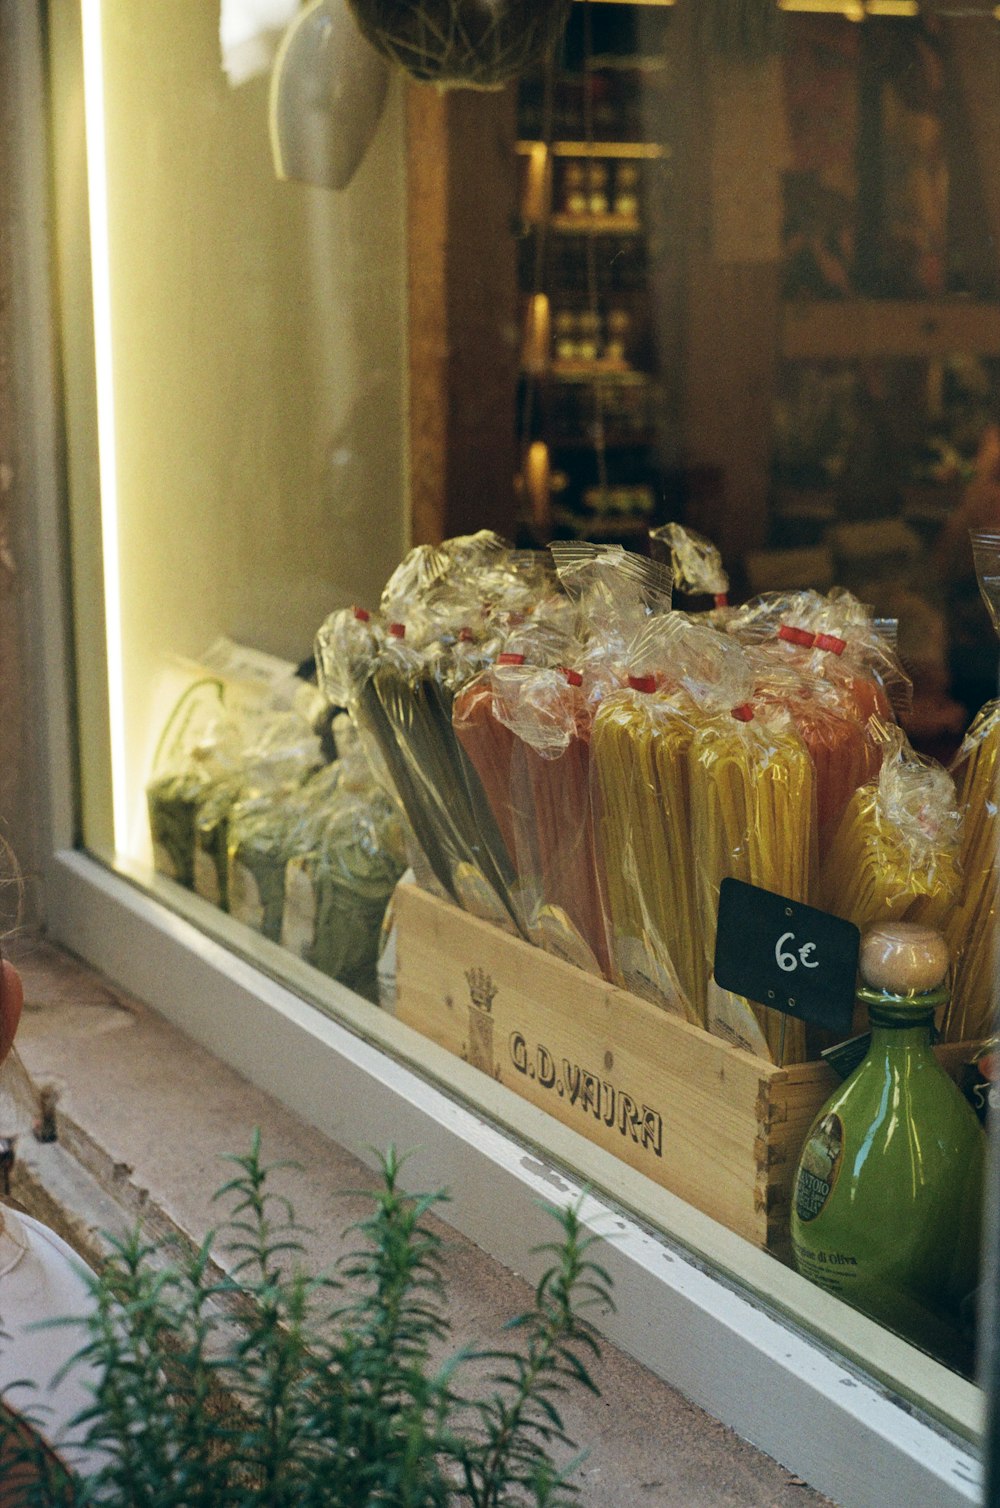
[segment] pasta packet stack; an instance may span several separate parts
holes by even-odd
[[[794,900],[809,901],[816,867],[815,778],[811,758],[787,710],[756,698],[756,674],[747,654],[735,640],[697,623],[687,623],[677,629],[674,660],[676,679],[695,705],[698,715],[689,753],[692,830],[703,931],[707,1029],[734,1039],[779,1063],[801,1062],[807,1056],[804,1023],[762,1006],[750,1006],[718,988],[711,978],[721,880],[730,876]]]
[[[318,776],[302,792],[300,824],[292,832],[289,856],[285,864],[281,943],[317,969],[371,999],[376,999],[376,965],[381,925],[389,899],[405,867],[405,839],[396,805],[374,779],[363,750],[358,746],[332,767],[327,788]]]
[[[670,674],[671,619],[663,619],[645,629],[628,656],[630,669],[625,686],[604,698],[595,714],[591,741],[595,815],[615,977],[623,988],[673,1012],[680,1004],[688,1020],[705,1025],[704,948],[692,838],[689,754],[695,730],[696,708]]]
[[[249,796],[294,789],[324,764],[319,739],[305,719],[296,713],[264,713],[249,719],[239,732],[237,745],[230,748],[226,766],[198,806],[195,819],[194,889],[205,899],[223,909],[229,910],[229,820],[237,803]]]
[[[220,708],[201,722],[155,762],[159,767],[146,786],[146,799],[155,870],[189,889],[195,889],[198,871],[197,836],[199,813],[212,798],[222,796],[227,803],[240,779],[242,756],[242,734],[240,725]]]
[[[996,969],[998,954],[998,849],[1000,830],[1000,700],[987,703],[970,725],[952,768],[958,790],[958,802],[963,821],[960,857],[962,884],[960,900],[946,933],[954,962],[952,999],[943,1027],[945,1038],[954,1041],[981,1040],[995,1032],[996,996]]]
[[[451,714],[455,687],[480,667],[486,655],[490,615],[507,610],[512,599],[523,608],[540,589],[499,536],[485,533],[413,549],[387,582],[377,615],[356,610],[333,614],[317,635],[317,656],[321,685],[329,700],[343,700],[367,744],[378,757],[414,833],[423,872],[429,871],[444,893],[473,912],[512,930],[515,925],[510,890],[514,878],[513,863],[474,773],[453,732]]]
[[[590,747],[593,710],[609,687],[619,684],[618,656],[633,625],[656,609],[669,609],[670,583],[652,562],[617,548],[583,545],[554,550],[558,578],[572,607],[577,637],[560,641],[538,637],[538,622],[526,624],[520,635],[511,636],[497,662],[460,696],[455,705],[455,728],[478,770],[511,845],[518,874],[518,905],[526,933],[535,942],[593,972],[608,975],[610,962],[594,839],[590,778]]]
[[[280,940],[285,866],[289,857],[309,838],[303,830],[303,814],[316,806],[313,790],[318,790],[321,804],[337,780],[337,765],[322,765],[318,738],[295,731],[306,726],[293,713],[276,719],[259,740],[241,796],[229,809],[225,821],[227,865],[226,885],[229,914],[274,942]],[[317,783],[308,791],[304,790],[311,780]]]
[[[913,751],[901,729],[890,727],[879,730],[884,755],[878,777],[855,791],[838,827],[819,878],[820,906],[856,924],[862,932],[885,921],[907,921],[947,932],[962,888],[959,861],[962,824],[953,779],[941,766]],[[857,1031],[868,1030],[864,1009],[854,1025]]]

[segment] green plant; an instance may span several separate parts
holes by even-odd
[[[382,1179],[369,1216],[351,1230],[359,1240],[334,1277],[309,1278],[299,1267],[302,1233],[287,1202],[271,1191],[257,1136],[219,1196],[232,1204],[227,1222],[196,1254],[169,1261],[137,1231],[113,1244],[108,1263],[91,1281],[94,1305],[75,1364],[93,1363],[102,1378],[77,1426],[89,1449],[103,1452],[104,1464],[87,1478],[66,1479],[32,1444],[18,1447],[40,1476],[16,1501],[19,1508],[98,1503],[116,1508],[398,1508],[495,1508],[522,1503],[554,1508],[572,1500],[574,1461],[559,1467],[553,1455],[572,1451],[559,1408],[563,1393],[577,1385],[597,1392],[587,1367],[599,1348],[583,1312],[610,1303],[610,1279],[588,1254],[590,1244],[574,1208],[554,1211],[560,1238],[540,1249],[550,1260],[528,1311],[511,1322],[512,1348],[440,1356],[448,1340],[443,1238],[427,1218],[445,1195],[410,1196],[400,1186],[400,1160],[391,1149],[381,1161]],[[459,1387],[460,1374],[471,1361],[488,1370],[486,1389],[468,1396]],[[234,1271],[222,1277],[209,1256],[212,1244],[229,1251]]]

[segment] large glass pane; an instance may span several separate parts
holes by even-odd
[[[272,28],[236,0],[221,5],[225,42],[247,24],[251,76],[226,79],[249,54],[220,51],[219,9],[197,0],[85,0],[51,8],[85,845],[335,1011],[325,975],[375,997],[373,940],[363,969],[347,960],[362,893],[370,939],[406,854],[429,887],[539,946],[639,994],[669,1035],[671,1001],[714,1047],[723,1039],[794,1087],[766,1121],[757,1232],[731,1221],[789,1267],[794,1169],[811,1120],[836,1080],[818,1056],[835,1038],[725,1000],[709,979],[720,881],[735,877],[859,924],[902,918],[943,926],[956,975],[946,1063],[981,1107],[989,1090],[974,1063],[992,1030],[994,721],[988,716],[960,752],[958,793],[945,770],[997,681],[997,643],[978,589],[968,529],[1000,530],[999,25],[990,6],[923,12],[908,0],[710,4],[578,0],[550,7],[555,46],[529,48],[526,18],[511,24],[513,72],[501,89],[435,89],[445,31],[423,31],[417,80],[388,65],[364,0],[277,4]],[[652,732],[642,818],[602,769],[596,692],[567,736],[540,749],[509,716],[504,760],[451,721],[471,669],[524,649],[497,635],[502,592],[534,582],[503,630],[551,612],[558,591],[537,560],[489,554],[444,628],[438,557],[400,622],[378,598],[407,546],[492,528],[524,551],[583,541],[661,557],[668,524],[709,537],[714,573],[677,578],[676,599],[732,664],[740,638],[722,603],[772,595],[752,634],[804,650],[772,683],[747,653],[739,699],[684,703],[684,825],[664,833],[666,734]],[[349,788],[325,764],[352,736],[308,690],[316,630],[354,603],[359,650],[402,678],[352,709],[385,768],[360,791],[371,822],[331,917],[321,948],[314,821]],[[715,713],[748,726],[755,707],[798,771],[770,810],[771,842],[748,861],[765,819],[712,808]],[[942,1328],[910,1324],[908,1302],[867,1308],[961,1373],[973,1373],[974,1270]],[[583,1103],[622,1140],[660,1157],[656,1113],[609,1077]],[[835,1115],[810,1145],[810,1189],[846,1187],[844,1123],[872,1106]],[[491,982],[462,968],[471,992],[469,1039],[455,1049],[494,1076]],[[605,692],[668,695],[670,676],[631,648],[606,664]],[[552,1064],[515,1054],[508,1086],[577,1101]],[[816,1292],[776,1266],[778,1302],[815,1325],[835,1329]],[[982,1133],[947,1086],[961,1128],[951,1189],[981,1158]],[[804,653],[843,651],[873,703],[844,715],[847,680]],[[856,764],[813,820],[813,788],[829,778],[841,738]],[[572,646],[540,668],[575,695],[580,629]],[[970,1190],[937,1225],[966,1226],[974,1269],[978,1211]],[[496,40],[471,30],[473,73],[496,66]],[[611,852],[618,819],[632,828],[618,872]],[[745,801],[775,770],[748,762]],[[431,14],[476,9],[460,0],[423,0]],[[898,654],[906,677],[864,678]],[[919,1141],[923,1127],[903,1114],[893,1135]],[[719,1213],[685,1174],[684,1197]],[[348,661],[334,697],[352,702]],[[819,1285],[851,1300],[844,1275]],[[882,1147],[886,1181],[905,1177]],[[656,604],[643,576],[642,623]]]

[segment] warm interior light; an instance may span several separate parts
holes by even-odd
[[[113,841],[116,851],[123,852],[127,845],[127,796],[125,766],[125,723],[120,564],[117,491],[106,142],[101,0],[81,0],[83,75],[94,332],[98,453],[112,792]]]
[[[551,520],[551,469],[548,445],[542,441],[534,441],[530,446],[527,454],[525,468],[525,488],[530,504],[533,523],[541,527],[547,527]]]
[[[538,374],[546,372],[550,364],[551,342],[551,310],[548,296],[542,292],[532,296],[529,307],[527,326],[523,357],[523,364],[526,371]]]
[[[920,15],[920,0],[778,0],[778,7],[783,11],[803,11],[815,15],[841,15],[849,21],[863,21],[866,15]]]
[[[542,222],[546,214],[548,169],[549,156],[548,149],[544,142],[533,142],[529,149],[523,205],[523,217],[530,224],[538,224]]]
[[[861,22],[868,16],[912,17],[918,15],[920,10],[919,0],[778,0],[779,6],[783,11],[819,14],[839,14],[852,21]]]

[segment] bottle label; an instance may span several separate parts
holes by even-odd
[[[835,1186],[842,1162],[844,1139],[843,1125],[838,1115],[832,1113],[823,1117],[814,1128],[804,1148],[796,1180],[795,1195],[796,1214],[801,1221],[808,1222],[816,1218],[823,1210]]]

